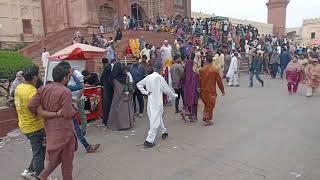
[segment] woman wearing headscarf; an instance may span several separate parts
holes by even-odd
[[[122,39],[123,35],[121,28],[119,28],[116,33],[115,42],[120,41]]]
[[[184,93],[183,104],[184,106],[181,112],[182,118],[186,123],[186,116],[190,116],[189,117],[190,122],[196,122],[197,120],[198,95],[199,80],[198,75],[201,63],[201,58],[199,62],[200,55],[200,51],[196,52],[194,52],[190,51],[188,54],[187,59],[185,63],[185,67],[184,88]]]
[[[298,86],[301,79],[300,80],[302,69],[303,69],[301,64],[298,61],[298,57],[296,56],[295,55],[291,61],[287,66],[285,70],[285,75],[288,82],[287,87],[288,85],[288,91],[290,95],[297,92]]]
[[[221,77],[223,77],[224,65],[224,55],[221,50],[218,50],[218,51],[215,56],[214,55],[213,61],[212,63],[215,68],[219,71]]]
[[[306,77],[307,83],[306,81],[307,88],[307,92],[306,96],[309,97],[310,97],[316,94],[317,91],[320,86],[320,65],[318,61],[319,60],[315,58],[311,58],[310,60],[310,64],[307,65],[306,70]]]
[[[304,55],[300,56],[300,59],[298,59],[298,62],[301,64],[302,68],[302,72],[300,78],[300,82],[304,84],[305,82],[305,72],[306,66],[307,66],[309,62],[308,57],[307,55]]]
[[[272,54],[270,59],[271,77],[274,78],[275,78],[278,70],[278,67],[280,63],[280,58],[278,53],[275,49]]]
[[[20,72],[17,72],[16,77],[12,84],[11,85],[10,92],[10,96],[13,97],[14,95],[15,90],[18,85],[24,82],[23,72],[22,71],[18,71]]]
[[[110,79],[112,68],[112,64],[110,63],[108,63],[108,59],[103,59],[104,67],[103,73],[102,73],[100,81],[102,86],[103,86],[103,122],[106,127],[107,125],[112,102],[113,95],[114,91],[110,81]]]
[[[232,58],[229,50],[227,50],[227,53],[225,57],[224,58],[224,67],[223,76],[221,77],[226,77],[226,75],[229,69],[231,62],[231,60]]]
[[[127,74],[124,69],[123,65],[119,62],[116,62],[114,65],[110,75],[110,81],[112,84],[114,91],[111,108],[108,121],[108,127],[112,130],[123,130],[130,129],[133,125],[134,116],[133,107],[133,102],[131,97],[130,99],[129,86],[129,79]]]

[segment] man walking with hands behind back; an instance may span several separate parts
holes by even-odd
[[[148,96],[147,112],[150,122],[150,129],[148,133],[148,136],[144,144],[144,146],[150,148],[154,146],[155,144],[154,143],[158,129],[159,127],[162,133],[162,138],[163,140],[167,138],[168,136],[167,130],[164,126],[162,115],[163,115],[163,98],[162,94],[164,93],[169,96],[174,97],[178,97],[178,95],[173,92],[169,87],[164,78],[160,75],[162,71],[162,66],[159,62],[158,64],[156,64],[154,68],[154,72],[139,82],[137,84],[138,89],[142,92],[141,93]]]
[[[215,106],[217,95],[216,88],[216,84],[218,84],[218,86],[221,91],[223,96],[225,95],[224,86],[221,78],[220,73],[216,68],[212,66],[212,60],[213,60],[211,55],[207,55],[206,59],[207,63],[204,67],[200,69],[199,73],[200,87],[200,97],[205,106],[204,108],[203,119],[205,126],[208,126],[213,125],[213,113]]]
[[[48,162],[45,168],[38,177],[42,180],[46,180],[51,173],[55,170],[57,166],[61,163],[61,167],[63,180],[72,180],[73,163],[74,153],[77,148],[77,141],[73,124],[72,119],[76,112],[72,105],[72,95],[70,90],[66,86],[70,79],[71,75],[69,69],[59,65],[57,65],[53,70],[52,74],[54,82],[40,88],[37,93],[33,97],[28,106],[29,110],[34,114],[37,114],[37,110],[40,106],[45,111],[54,113],[52,117],[45,117],[46,146],[46,161]]]

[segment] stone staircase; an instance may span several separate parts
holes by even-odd
[[[72,28],[68,28],[53,34],[49,35],[41,40],[37,42],[31,44],[20,50],[22,54],[32,59],[34,64],[38,65],[42,74],[43,72],[41,57],[42,49],[47,47],[47,51],[53,54],[62,49],[72,44],[72,39],[75,31],[79,29],[82,36],[84,36],[87,41],[92,42],[92,34],[98,32],[94,31],[97,29],[87,28],[81,28],[76,27]],[[129,39],[134,39],[138,38],[142,36],[146,43],[150,43],[155,45],[157,47],[161,46],[165,39],[169,40],[169,42],[173,44],[175,37],[174,35],[167,33],[158,32],[142,31],[123,31],[123,37],[121,41],[117,45],[116,50],[116,54],[119,59],[124,60],[125,52],[126,47],[129,45]],[[96,60],[96,64],[94,70],[100,72],[102,68],[101,60]],[[116,33],[105,33],[103,35],[105,39],[109,39],[109,37],[114,37]]]
[[[240,66],[240,73],[248,73],[249,71],[250,66],[249,62],[249,58],[248,57],[247,58],[245,53],[241,53]]]
[[[119,59],[123,59],[125,55],[125,52],[126,48],[129,44],[129,39],[136,39],[140,37],[143,37],[144,41],[147,43],[155,45],[155,47],[160,47],[163,45],[163,41],[166,40],[168,40],[170,44],[173,44],[175,39],[175,36],[172,34],[167,33],[163,32],[159,32],[141,31],[124,31],[123,33],[123,37],[121,41],[117,46],[116,51],[117,56]]]
[[[20,50],[20,53],[32,59],[34,64],[38,65],[40,67],[40,71],[43,72],[42,64],[41,59],[41,55],[43,48],[46,48],[49,53],[52,54],[72,44],[72,40],[74,33],[77,29],[79,29],[82,35],[87,36],[89,35],[89,29],[87,28],[81,28],[75,27],[73,28],[68,28],[55,33],[51,34],[36,42],[31,44]]]
[[[53,54],[62,49],[72,44],[72,39],[75,31],[79,29],[82,36],[84,36],[87,41],[92,42],[92,33],[97,33],[97,28],[73,27],[75,28],[68,28],[53,34],[49,35],[41,40],[29,45],[21,50],[19,51],[24,55],[33,59],[34,64],[38,65],[42,74],[43,72],[41,57],[42,49],[47,47],[47,51]],[[122,40],[117,43],[116,48],[116,54],[119,59],[123,61],[125,56],[125,50],[129,43],[129,39],[134,39],[138,38],[143,37],[146,43],[151,43],[157,47],[161,47],[165,39],[169,40],[169,43],[172,44],[175,38],[175,35],[169,33],[163,32],[137,31],[123,31],[123,36]],[[249,66],[248,59],[242,53],[242,57],[240,63],[240,71],[243,73],[248,72]],[[102,64],[100,59],[97,59],[93,68],[90,68],[97,72],[101,72],[102,68]],[[114,37],[116,33],[105,33],[103,35],[105,39],[109,39],[109,37]],[[127,62],[132,62],[129,58]]]

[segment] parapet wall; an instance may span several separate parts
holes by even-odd
[[[305,19],[303,21],[303,25],[314,24],[320,23],[320,16],[319,18],[315,18]]]

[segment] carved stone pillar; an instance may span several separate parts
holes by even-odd
[[[266,4],[268,8],[268,23],[272,24],[274,25],[273,30],[273,34],[275,34],[284,35],[286,31],[286,9],[289,2],[288,0],[268,0],[270,1]]]

